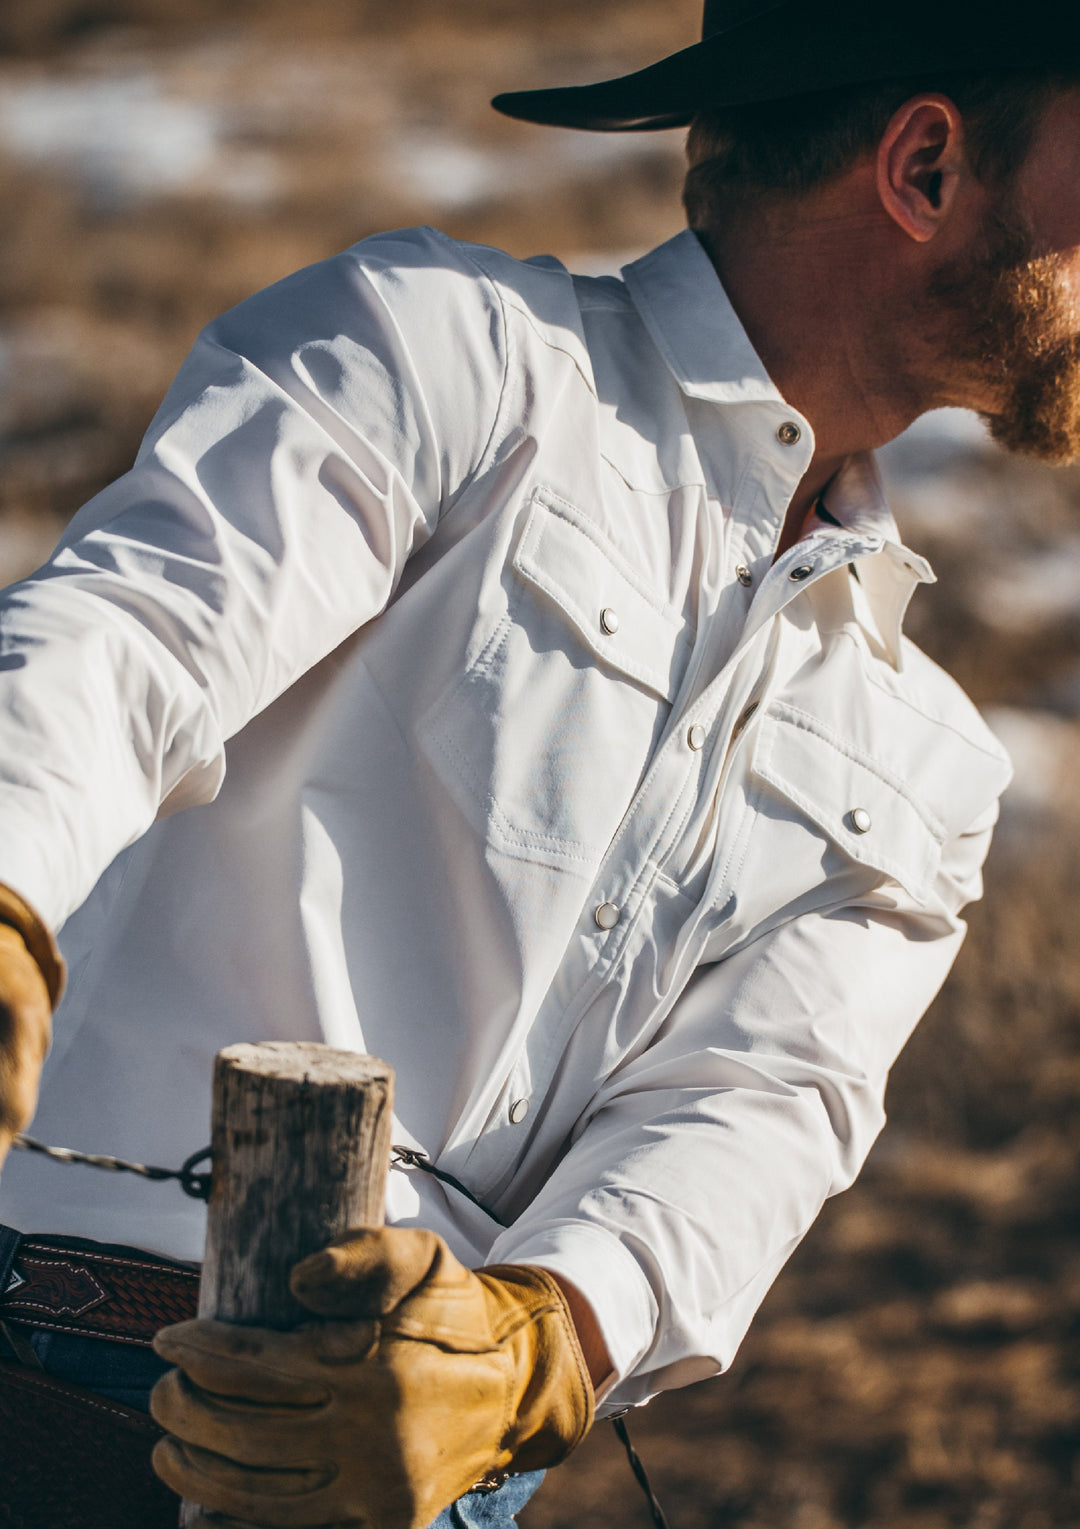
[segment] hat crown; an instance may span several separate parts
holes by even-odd
[[[907,6],[869,5],[866,0],[703,0],[703,39],[627,76],[590,85],[512,93],[495,98],[498,110],[527,121],[599,131],[640,131],[687,127],[699,112],[786,100],[813,93],[916,78],[935,79],[945,72],[1042,72],[1080,76],[1080,3],[1076,0],[1050,0],[1036,10],[1018,0],[908,0]]]
[[[778,8],[786,0],[705,0],[702,39],[707,39],[721,34],[745,22],[752,20]]]

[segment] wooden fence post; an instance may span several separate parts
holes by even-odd
[[[212,1133],[213,1167],[199,1305],[199,1316],[286,1330],[313,1316],[289,1292],[288,1275],[295,1264],[353,1226],[383,1224],[385,1185],[389,1160],[393,1085],[393,1069],[377,1059],[316,1044],[276,1042],[228,1047],[217,1055],[213,1084]],[[192,1523],[198,1510],[185,1502],[180,1525]]]

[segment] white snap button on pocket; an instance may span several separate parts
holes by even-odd
[[[614,929],[620,921],[621,911],[618,906],[610,902],[605,902],[596,909],[594,915],[595,922],[600,929],[607,931]]]

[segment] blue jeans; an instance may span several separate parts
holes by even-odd
[[[30,1342],[46,1370],[59,1379],[84,1386],[107,1398],[147,1412],[149,1392],[157,1379],[170,1367],[151,1350],[132,1345],[41,1330],[29,1331]],[[429,1529],[514,1529],[515,1517],[539,1486],[544,1473],[540,1471],[510,1477],[504,1485],[491,1492],[466,1494],[439,1515]],[[15,1358],[0,1332],[0,1359]]]

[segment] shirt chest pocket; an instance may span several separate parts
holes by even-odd
[[[506,600],[493,630],[478,637],[477,651],[421,722],[421,741],[442,782],[488,845],[515,858],[589,874],[602,858],[634,794],[661,733],[687,657],[682,621],[582,513],[553,494],[538,490],[502,581]]]
[[[938,867],[947,830],[927,800],[886,761],[868,754],[830,732],[819,720],[793,707],[780,705],[763,717],[751,772],[759,786],[759,805],[764,806],[767,794],[777,799],[776,814],[809,820],[809,826],[854,862],[899,883],[920,903],[927,898]]]
[[[734,896],[737,927],[728,928],[725,939],[734,942],[795,917],[880,893],[892,901],[900,887],[919,906],[931,896],[948,830],[926,794],[891,761],[871,754],[836,734],[821,720],[783,702],[771,706],[758,720],[747,767],[746,800],[749,807],[720,898]],[[933,763],[935,728],[928,726],[923,740],[928,763]],[[897,745],[900,755],[918,744],[910,735]]]

